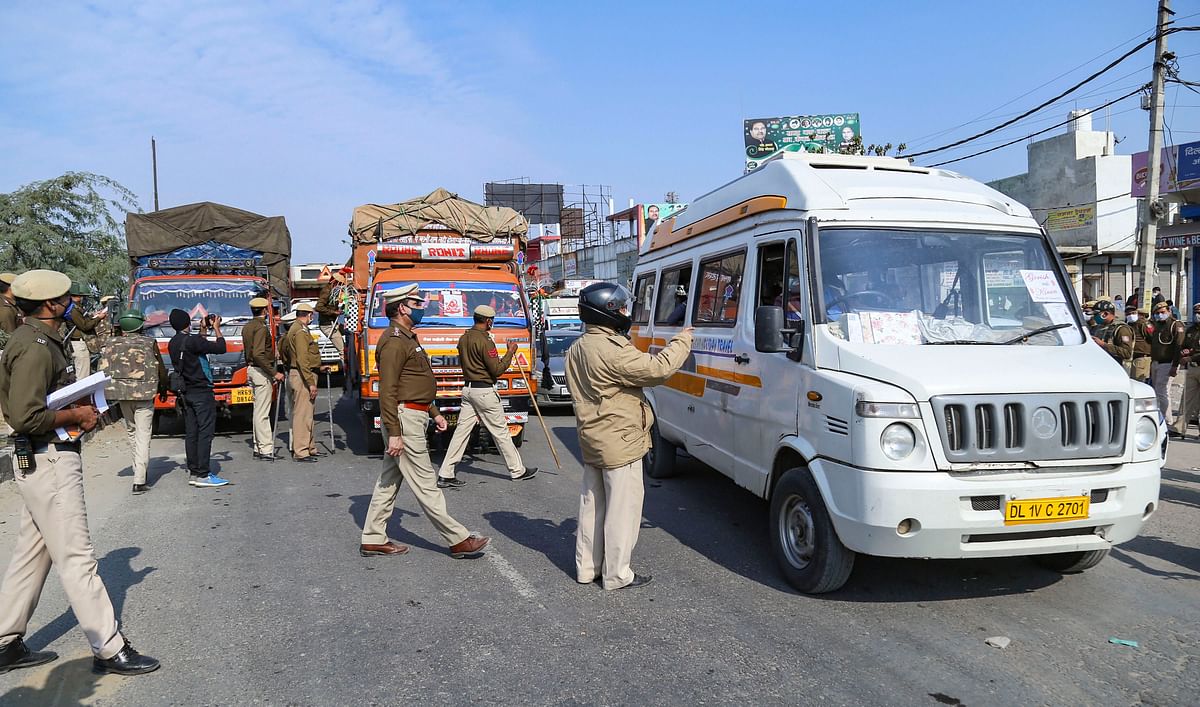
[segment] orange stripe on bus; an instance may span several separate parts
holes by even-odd
[[[677,372],[664,384],[668,387],[696,397],[702,397],[704,394],[706,383],[704,378],[681,372]]]
[[[787,201],[784,196],[771,195],[755,197],[703,218],[691,225],[677,231],[673,229],[677,217],[672,217],[660,223],[656,229],[648,250],[650,252],[675,244],[752,215],[768,211],[785,208]]]
[[[696,373],[727,381],[749,386],[761,388],[763,383],[760,378],[756,376],[729,371],[722,369],[698,365],[695,367]]]

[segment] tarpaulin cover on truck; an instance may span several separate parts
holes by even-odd
[[[440,187],[426,196],[391,205],[369,204],[358,207],[354,210],[349,232],[357,245],[415,235],[421,230],[444,228],[485,243],[498,238],[512,238],[523,242],[528,231],[528,222],[519,212],[507,207],[488,207],[463,199]]]
[[[291,238],[283,217],[268,217],[221,204],[203,202],[142,214],[129,213],[126,218],[126,243],[132,267],[136,268],[145,256],[169,254],[182,248],[213,242],[229,244],[237,248],[262,253],[261,264],[269,269],[271,285],[277,295],[286,299],[291,295],[289,289]]]

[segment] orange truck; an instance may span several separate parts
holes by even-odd
[[[457,341],[472,324],[472,309],[484,303],[498,311],[492,334],[500,351],[510,339],[519,345],[512,366],[497,382],[511,438],[518,447],[522,442],[533,395],[531,316],[518,273],[529,224],[513,209],[481,206],[440,189],[427,196],[392,205],[367,204],[354,210],[351,226],[353,285],[358,297],[345,318],[355,335],[346,342],[351,378],[347,386],[356,393],[370,452],[379,453],[384,447],[380,421],[379,378],[374,351],[388,326],[382,296],[387,290],[417,282],[428,301],[425,317],[416,329],[417,338],[429,355],[437,381],[437,404],[452,426],[437,443],[447,443],[461,408],[462,370],[458,362]]]
[[[283,217],[268,217],[207,201],[143,214],[129,213],[126,218],[126,240],[131,270],[130,306],[143,310],[147,334],[156,338],[167,367],[171,366],[166,344],[175,333],[168,320],[170,310],[178,308],[190,313],[194,327],[208,314],[220,314],[228,351],[224,354],[209,356],[219,415],[250,423],[253,395],[249,386],[240,330],[250,317],[248,300],[261,296],[279,300],[286,306],[289,296],[290,235]],[[175,401],[172,394],[165,402],[155,399],[155,428],[162,414],[175,414]]]

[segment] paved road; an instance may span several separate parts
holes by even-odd
[[[164,660],[162,671],[140,679],[90,675],[87,646],[56,582],[49,584],[27,642],[63,655],[54,665],[0,677],[3,704],[242,704],[561,703],[594,704],[683,703],[952,705],[1194,703],[1200,684],[1196,620],[1200,597],[1200,444],[1174,444],[1164,476],[1163,503],[1143,537],[1122,547],[1094,571],[1064,578],[1021,560],[934,562],[862,559],[844,591],[820,598],[796,595],[780,580],[766,547],[766,505],[703,465],[685,460],[680,478],[649,484],[635,567],[656,577],[646,588],[608,593],[572,581],[574,516],[580,470],[572,418],[561,413],[548,419],[565,468],[556,472],[540,429],[532,428],[522,454],[544,471],[531,481],[509,482],[496,454],[480,456],[459,472],[469,485],[447,493],[451,512],[470,527],[494,537],[491,553],[481,560],[452,560],[406,489],[391,527],[392,536],[414,548],[405,558],[360,558],[357,533],[381,462],[362,453],[349,400],[338,404],[338,453],[322,465],[254,462],[244,434],[222,435],[215,446],[221,469],[236,485],[214,491],[186,487],[178,439],[155,439],[151,494],[131,497],[128,454],[116,429],[105,430],[86,449],[90,514],[102,573],[135,646]],[[8,483],[0,488],[0,563],[9,560],[19,500]],[[986,646],[983,639],[999,634],[1013,639],[1005,651]],[[1109,644],[1109,637],[1137,640],[1138,649]]]

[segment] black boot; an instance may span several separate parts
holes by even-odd
[[[18,637],[0,649],[0,674],[6,673],[13,670],[41,665],[57,659],[58,655],[52,652],[33,652],[24,644],[22,639]]]
[[[140,655],[126,640],[124,647],[113,657],[106,659],[94,657],[93,664],[93,671],[101,673],[108,673],[124,675],[137,675],[156,671],[160,666],[160,662],[152,657]]]

